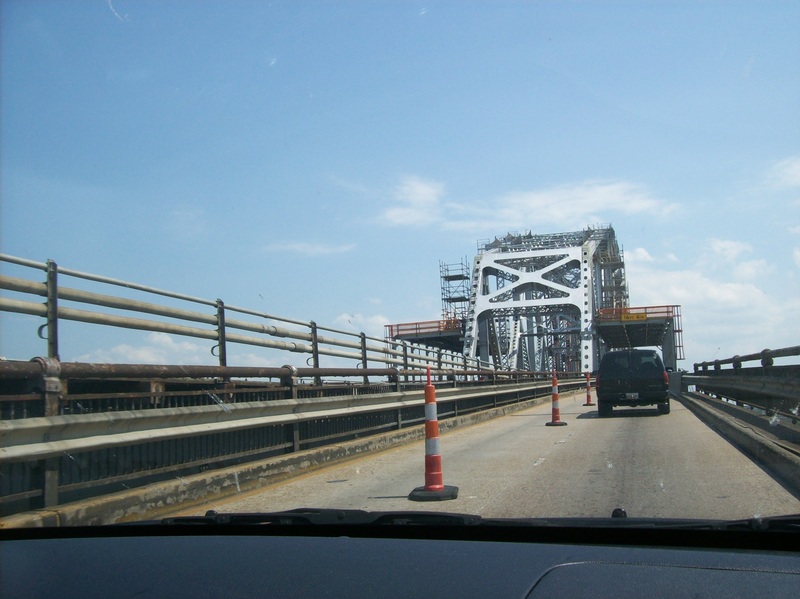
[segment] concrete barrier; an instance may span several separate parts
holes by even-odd
[[[700,399],[682,393],[677,398],[685,407],[695,414],[698,418],[749,457],[758,465],[766,470],[795,496],[800,497],[800,456],[779,445],[779,441],[755,429],[750,425],[708,405]]]
[[[221,500],[246,491],[251,491],[327,465],[356,458],[370,452],[382,451],[425,438],[424,424],[344,443],[336,444],[168,481],[87,500],[0,518],[0,528],[102,525],[161,518],[202,505],[212,500]],[[440,422],[440,432],[480,423],[540,404],[550,400],[549,395],[529,400],[451,418]]]

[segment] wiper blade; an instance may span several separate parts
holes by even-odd
[[[408,525],[443,526],[447,525],[460,526],[480,524],[482,520],[481,516],[443,512],[370,512],[362,510],[337,509],[298,508],[286,511],[257,513],[219,513],[210,509],[204,516],[177,517],[163,519],[161,523],[167,525],[337,525]]]
[[[738,520],[734,520],[721,523],[720,528],[727,530],[734,530],[768,532],[789,532],[800,533],[800,514],[795,514],[791,515],[787,515],[767,517],[756,517]]]
[[[708,530],[800,533],[800,514],[793,515],[725,521],[708,519],[681,519],[617,517],[611,518],[484,518],[478,515],[447,512],[425,512],[415,511],[383,512],[348,509],[299,508],[285,511],[257,513],[221,513],[211,510],[203,516],[175,517],[163,519],[160,524],[187,526],[235,526],[262,525],[295,526],[299,525],[356,526],[460,526],[541,528],[595,528],[653,530]]]

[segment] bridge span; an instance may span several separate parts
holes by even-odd
[[[423,375],[432,369],[443,436],[445,482],[462,488],[458,500],[424,508],[481,512],[485,515],[514,515],[515,505],[528,514],[605,515],[620,506],[640,516],[694,515],[711,517],[796,512],[800,486],[800,367],[776,364],[775,359],[800,357],[800,346],[695,364],[693,374],[676,370],[669,375],[674,411],[660,417],[647,410],[618,410],[611,419],[597,419],[596,408],[582,405],[588,371],[579,360],[557,373],[564,398],[564,427],[547,427],[552,369],[499,368],[510,363],[394,338],[378,338],[180,294],[0,254],[0,260],[17,270],[0,276],[0,312],[20,314],[37,324],[46,353],[31,360],[0,360],[0,525],[109,523],[224,505],[238,509],[280,509],[306,503],[304,485],[316,485],[331,506],[410,510],[406,495],[423,481],[421,445],[426,414]],[[188,337],[207,343],[218,365],[97,364],[61,361],[65,321]],[[596,319],[614,347],[613,332],[630,338],[630,322],[649,325],[652,314],[624,306]],[[285,366],[230,366],[230,350],[244,346],[264,351],[265,363]],[[537,254],[502,264],[509,268],[524,258],[526,270],[544,264]],[[511,347],[497,336],[481,343],[490,348]],[[582,266],[567,262],[566,281]],[[662,336],[670,319],[661,318],[657,329]],[[27,273],[45,272],[43,284]],[[341,471],[324,469],[343,460]],[[299,474],[304,480],[290,483],[285,479]],[[496,277],[495,269],[477,274]]]

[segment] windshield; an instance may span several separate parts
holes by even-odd
[[[0,521],[5,526],[97,524],[219,512],[264,512],[304,507],[463,512],[488,517],[609,517],[616,507],[635,517],[729,519],[799,513],[800,226],[800,5],[794,2],[209,2],[4,0],[0,6],[0,193],[0,425]],[[649,364],[653,377],[608,377],[600,364],[605,356]]]

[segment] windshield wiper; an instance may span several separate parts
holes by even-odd
[[[446,512],[421,512],[415,511],[379,512],[351,509],[299,508],[285,511],[257,513],[220,513],[210,510],[203,516],[176,517],[163,519],[160,524],[185,526],[244,525],[295,525],[396,526],[462,526],[540,528],[620,528],[633,529],[746,531],[769,532],[791,532],[800,533],[800,514],[760,518],[756,517],[738,520],[638,518],[619,516],[609,518],[484,518],[478,515]]]
[[[746,531],[789,532],[800,533],[800,514],[788,515],[766,517],[756,517],[738,520],[733,520],[721,523],[720,529],[735,531],[736,530]]]
[[[482,520],[481,516],[444,512],[370,512],[362,510],[341,509],[298,508],[286,511],[258,513],[219,513],[211,509],[203,516],[178,517],[162,519],[161,523],[167,525],[371,525],[393,525],[462,526],[479,524]]]

